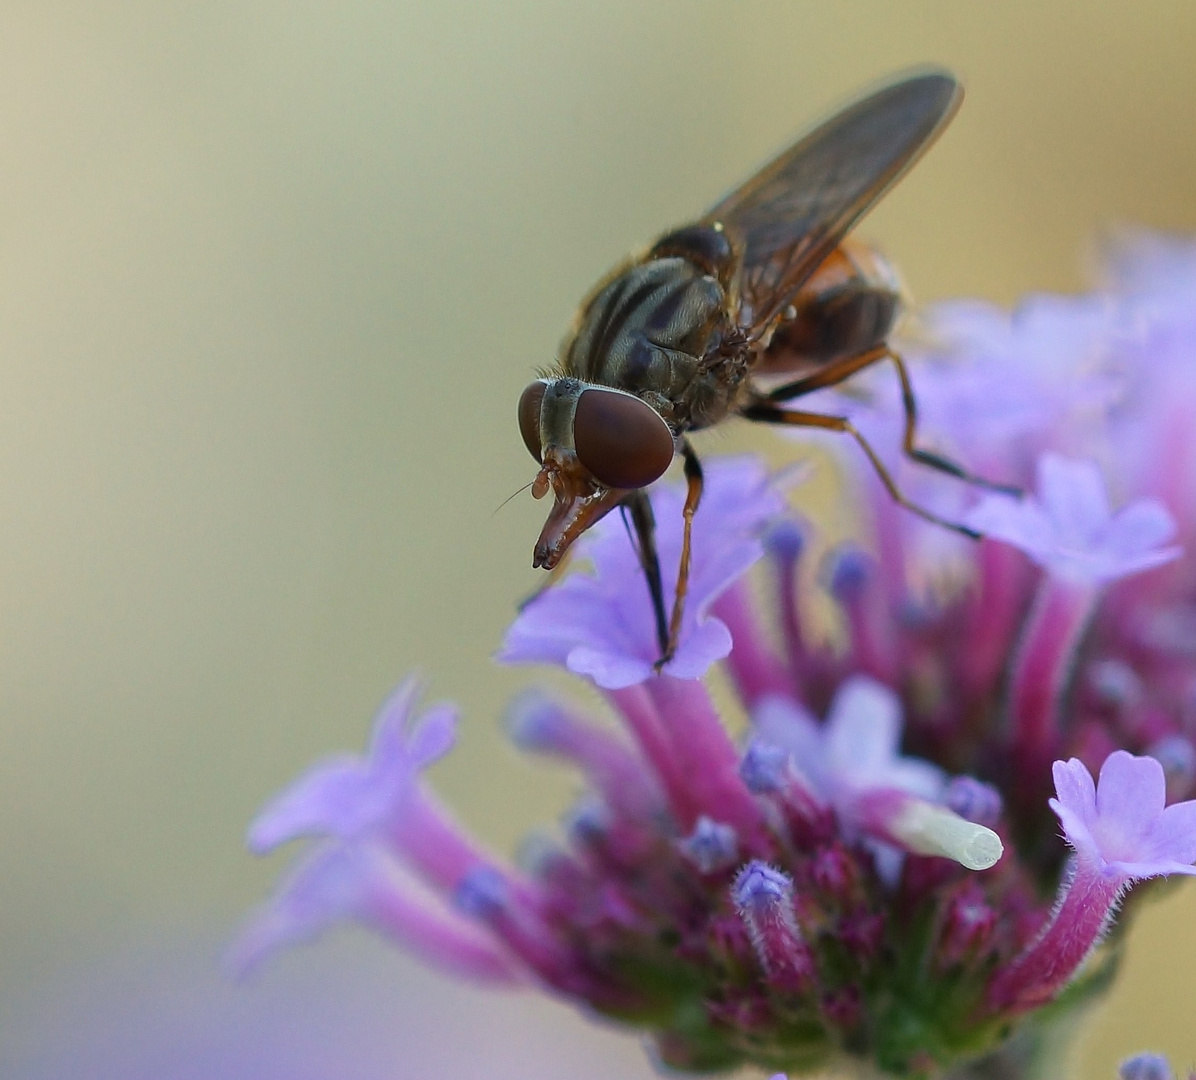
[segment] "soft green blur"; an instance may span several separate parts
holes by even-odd
[[[263,799],[319,754],[360,745],[377,701],[412,667],[467,710],[461,748],[435,777],[471,824],[503,849],[562,804],[570,779],[515,760],[496,729],[501,703],[528,674],[498,670],[489,658],[517,599],[537,583],[529,555],[544,512],[527,494],[495,509],[533,474],[513,421],[518,391],[551,356],[582,292],[628,249],[695,214],[832,104],[891,71],[928,59],[953,67],[969,95],[948,135],[861,229],[893,255],[920,300],[969,293],[1008,302],[1027,290],[1080,288],[1083,256],[1100,228],[1119,221],[1195,230],[1196,6],[1176,3],[711,3],[688,0],[575,4],[116,2],[81,4],[9,0],[0,11],[0,847],[0,1046],[33,1037],[2,1028],[86,965],[200,928],[218,934],[263,894],[282,863],[257,864],[242,852],[243,826]],[[1117,1058],[1145,1047],[1196,1060],[1189,985],[1196,954],[1196,890],[1182,890],[1140,919],[1125,977],[1086,1045],[1076,1075],[1111,1078]],[[765,438],[739,429],[720,442],[737,448]],[[397,1074],[437,1076],[434,1059]]]

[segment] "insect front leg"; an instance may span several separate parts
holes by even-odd
[[[637,490],[627,497],[621,507],[626,523],[630,518],[630,526],[634,531],[636,549],[648,588],[653,608],[658,642],[662,656],[668,651],[669,635],[669,625],[666,618],[660,564],[655,541],[655,521],[651,503],[645,491]]]
[[[894,479],[871,445],[853,424],[846,418],[780,407],[764,399],[746,407],[742,414],[748,419],[766,423],[831,430],[847,434],[853,438],[864,452],[890,495],[897,503],[926,520],[954,531],[975,540],[982,539],[982,534],[962,524],[948,520],[913,502],[901,492]]]
[[[692,523],[703,493],[704,479],[700,461],[688,440],[682,439],[682,450],[687,489],[683,512],[683,529],[682,546],[673,606],[669,623],[667,641],[655,666],[657,672],[674,656],[679,639],[688,587],[691,557]]]

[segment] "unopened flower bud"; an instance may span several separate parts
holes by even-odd
[[[983,891],[973,882],[968,882],[948,903],[944,914],[938,959],[940,968],[950,967],[978,954],[991,939],[997,924],[997,914],[985,900]]]
[[[830,591],[835,598],[846,603],[857,598],[864,589],[871,574],[871,559],[862,550],[849,546],[843,546],[830,555],[826,575],[826,581]]]
[[[783,561],[792,562],[801,556],[805,543],[804,532],[792,520],[784,519],[768,530],[764,537],[765,548],[775,557]]]
[[[597,798],[583,798],[576,803],[566,817],[565,829],[570,839],[581,847],[591,847],[602,843],[609,833],[611,822],[610,810]]]
[[[859,883],[859,873],[855,862],[846,849],[839,843],[821,848],[811,861],[810,870],[811,880],[816,888],[830,898],[841,904],[850,903],[855,896]]]
[[[753,740],[746,751],[740,766],[740,775],[749,790],[756,794],[770,794],[781,790],[785,781],[788,767],[789,753],[780,747],[760,740]]]
[[[867,911],[857,911],[844,918],[838,926],[838,937],[843,945],[862,966],[866,966],[878,953],[884,940],[885,920],[881,914]]]
[[[499,914],[508,905],[509,893],[506,882],[499,871],[487,866],[477,866],[468,872],[459,883],[454,894],[454,901],[457,908],[467,915],[486,921]]]
[[[738,857],[738,839],[735,829],[728,825],[716,822],[705,816],[701,816],[689,836],[679,842],[680,851],[704,874],[710,874],[732,865]]]
[[[812,957],[797,925],[793,910],[792,880],[785,874],[758,860],[754,860],[745,867],[737,877],[732,888],[732,896],[747,929],[758,958],[770,982],[782,990],[793,991],[804,989],[813,976]]]
[[[969,776],[956,776],[950,780],[942,796],[943,805],[966,820],[980,825],[991,826],[997,822],[1002,812],[1003,802],[1000,793],[992,786]]]

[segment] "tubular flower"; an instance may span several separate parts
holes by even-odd
[[[915,386],[927,386],[924,442],[1033,493],[1020,501],[948,488],[954,481],[896,470],[919,500],[989,531],[980,544],[956,543],[893,506],[877,483],[861,479],[852,496],[875,537],[830,550],[791,510],[784,484],[751,459],[708,463],[706,496],[696,517],[689,603],[675,658],[657,675],[654,615],[631,538],[612,514],[576,545],[588,565],[533,598],[513,621],[498,657],[506,663],[554,664],[593,683],[616,727],[532,689],[511,704],[506,726],[520,748],[571,762],[588,785],[556,841],[519,870],[471,842],[421,781],[421,770],[451,745],[453,713],[443,705],[418,713],[410,683],[382,711],[368,757],[320,765],[266,808],[249,833],[254,851],[312,836],[315,847],[248,927],[233,957],[245,966],[342,918],[364,921],[442,968],[496,983],[528,982],[646,1032],[658,1061],[676,1070],[709,1071],[748,1065],[793,1076],[829,1066],[910,1076],[1026,1074],[1052,1020],[1109,984],[1128,917],[1155,877],[1196,872],[1196,555],[1196,249],[1141,237],[1112,261],[1108,285],[1088,298],[1035,298],[1009,317],[984,305],[953,304],[929,316],[940,350],[911,354]],[[652,493],[667,594],[681,539],[680,488],[662,483]],[[740,704],[747,730],[733,739],[702,679],[717,664]],[[1146,1056],[1122,1069],[1127,1077],[1163,1075]],[[815,587],[839,627],[811,617]],[[873,419],[866,404],[838,401],[865,428]],[[1020,403],[1011,389],[1025,383],[1034,399]]]

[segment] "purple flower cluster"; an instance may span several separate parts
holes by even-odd
[[[419,712],[409,683],[382,708],[368,755],[321,764],[267,806],[249,832],[251,849],[262,852],[300,835],[320,838],[243,934],[234,956],[241,968],[340,919],[365,921],[442,968],[495,983],[530,982],[649,1033],[658,1059],[672,1068],[703,1071],[748,1064],[796,1073],[851,1059],[900,1076],[966,1070],[989,1057],[1019,1053],[1042,1019],[1105,987],[1118,957],[1113,915],[1139,897],[1134,882],[1196,870],[1196,721],[1196,379],[1196,247],[1144,236],[1120,248],[1102,290],[1084,298],[1033,298],[1011,315],[977,304],[947,304],[930,315],[937,348],[912,355],[927,441],[997,479],[1024,485],[1025,498],[974,494],[949,480],[894,466],[919,500],[982,529],[988,539],[972,545],[905,514],[863,473],[850,496],[868,517],[872,542],[820,550],[818,535],[791,512],[786,486],[753,460],[711,462],[705,497],[696,517],[689,604],[677,654],[658,676],[650,599],[630,539],[614,514],[576,545],[588,565],[532,600],[513,622],[499,656],[505,663],[555,663],[595,684],[618,728],[533,690],[511,705],[508,727],[520,747],[571,761],[589,782],[558,840],[519,869],[477,847],[422,784],[419,772],[452,744],[454,712],[442,705]],[[681,492],[664,484],[652,492],[663,567],[677,566]],[[701,677],[719,663],[748,721],[742,740],[733,739]],[[836,399],[878,443],[897,442],[883,407]],[[819,619],[812,580],[830,596],[837,625]]]

